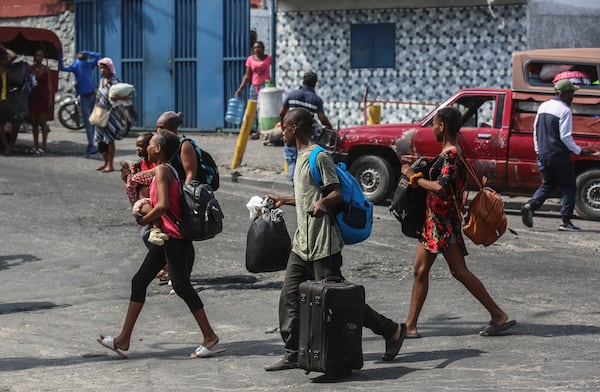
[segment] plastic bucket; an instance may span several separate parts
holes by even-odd
[[[259,115],[259,130],[268,130],[273,129],[280,120],[279,115],[283,100],[283,90],[275,87],[266,87],[261,89],[258,97]]]

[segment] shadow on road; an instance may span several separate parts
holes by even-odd
[[[42,259],[34,255],[26,254],[16,254],[13,255],[0,256],[0,270],[7,269],[14,266],[28,262],[34,262],[39,261]]]
[[[195,278],[191,279],[192,284],[198,292],[206,289],[221,290],[234,290],[257,289],[269,289],[278,290],[282,288],[282,281],[270,282],[260,282],[255,276],[249,275],[230,275],[220,277],[203,279]],[[204,286],[211,286],[209,287],[202,287]]]

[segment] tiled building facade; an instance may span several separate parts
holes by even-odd
[[[315,70],[319,76],[317,92],[325,101],[325,110],[334,124],[339,121],[341,127],[363,122],[363,99],[368,85],[369,91],[368,98],[408,102],[413,104],[382,104],[381,122],[417,121],[433,107],[414,102],[438,103],[462,87],[511,87],[511,52],[527,49],[527,9],[525,5],[495,6],[493,14],[485,7],[420,8],[322,11],[278,12],[277,17],[277,85],[286,92],[299,86],[303,72],[308,69]],[[397,65],[392,68],[350,68],[350,24],[393,23],[396,27],[395,59]]]

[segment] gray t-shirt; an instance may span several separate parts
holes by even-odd
[[[309,165],[309,160],[312,150],[318,146],[314,145],[299,151],[294,174],[294,191],[296,204],[297,222],[297,229],[294,236],[292,251],[305,261],[313,261],[328,257],[341,251],[343,246],[343,240],[339,228],[332,217],[326,216],[319,218],[312,217],[307,215],[313,205],[322,195],[320,189],[310,174]],[[318,153],[316,160],[324,186],[339,183],[332,157],[327,153]]]

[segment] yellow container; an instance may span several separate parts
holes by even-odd
[[[368,115],[368,125],[370,125],[379,124],[381,120],[381,106],[379,105],[370,105],[367,107]]]

